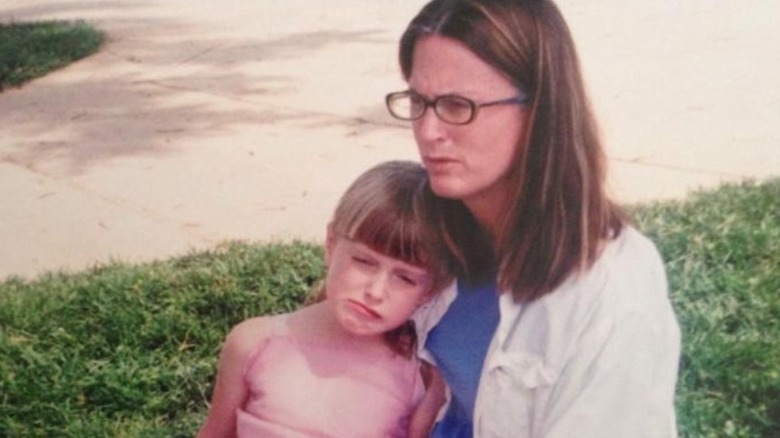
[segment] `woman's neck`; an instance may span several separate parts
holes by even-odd
[[[472,214],[493,243],[496,247],[502,215],[502,209],[507,208],[507,204],[504,201],[504,197],[477,196],[463,201]]]

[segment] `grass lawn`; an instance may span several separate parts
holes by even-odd
[[[683,335],[683,350],[677,404],[681,436],[693,438],[714,437],[780,437],[780,178],[760,185],[749,184],[724,186],[719,190],[694,196],[684,202],[638,207],[636,211],[639,227],[657,243],[666,263],[674,305],[680,321]]]
[[[249,316],[289,311],[300,304],[314,283],[324,274],[320,247],[301,243],[256,246],[234,243],[214,250],[156,263],[135,266],[114,264],[73,275],[51,274],[30,282],[12,279],[0,284],[0,437],[32,436],[49,437],[192,437],[205,412],[220,343],[231,326]]]
[[[101,46],[104,35],[84,22],[43,21],[41,22],[0,24],[0,91],[8,87],[17,86],[93,53]]]
[[[126,265],[117,263],[74,274],[48,274],[30,282],[11,278],[0,285],[0,436],[5,437],[192,437],[205,415],[220,343],[230,326],[249,316],[287,311],[299,306],[314,283],[323,276],[322,248],[311,243],[263,244],[229,243],[215,250],[148,264]],[[692,196],[684,201],[632,207],[638,227],[656,241],[666,262],[674,303],[683,331],[683,348],[677,404],[681,437],[780,437],[780,179],[758,184],[731,185]]]

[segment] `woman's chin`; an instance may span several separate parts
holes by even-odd
[[[466,192],[460,185],[447,180],[438,180],[431,177],[431,188],[434,194],[443,198],[459,200],[465,197]]]

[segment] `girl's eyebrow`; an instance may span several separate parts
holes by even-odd
[[[426,268],[416,268],[413,270],[408,268],[402,267],[398,267],[397,271],[406,275],[418,277],[425,277],[430,276],[430,270]]]

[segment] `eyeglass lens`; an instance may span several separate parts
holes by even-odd
[[[432,106],[434,110],[441,119],[450,123],[460,124],[469,122],[473,116],[475,105],[467,99],[459,96],[439,96],[430,103],[420,96],[415,94],[396,94],[389,99],[388,104],[390,110],[396,117],[408,120],[414,120],[420,118],[423,114],[428,106]]]

